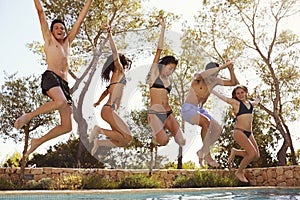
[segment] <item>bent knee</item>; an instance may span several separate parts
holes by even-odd
[[[130,134],[126,134],[123,138],[123,140],[121,142],[123,147],[127,147],[129,144],[133,139],[133,138]]]
[[[206,123],[199,123],[199,125],[200,125],[202,129],[208,130],[210,126],[210,123],[208,122],[204,122]]]
[[[179,142],[177,143],[181,146],[184,146],[186,143],[186,141],[183,137],[182,140]]]
[[[68,124],[70,125],[61,125],[62,131],[62,132],[67,133],[72,131],[72,124]]]
[[[182,146],[184,146],[186,144],[186,140],[185,139],[182,135],[181,133],[177,133],[174,137],[175,142],[179,145]]]
[[[249,154],[248,152],[248,156],[251,160],[255,160],[257,157],[257,156],[255,152],[250,152]]]
[[[128,145],[133,139],[132,135],[126,135],[125,140],[125,141]]]
[[[159,140],[161,141],[156,141],[159,145],[166,146],[168,144],[169,140]]]
[[[55,104],[57,108],[62,108],[68,105],[68,104],[67,100],[57,100],[56,99]]]

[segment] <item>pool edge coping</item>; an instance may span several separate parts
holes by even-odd
[[[1,196],[10,195],[25,195],[48,194],[127,194],[133,192],[135,192],[135,194],[140,194],[152,192],[152,193],[171,192],[169,193],[188,192],[210,191],[215,190],[253,190],[276,189],[289,189],[300,190],[300,186],[257,186],[255,187],[251,186],[247,186],[245,187],[224,187],[202,188],[150,188],[128,189],[95,189],[73,190],[0,190],[0,198]]]

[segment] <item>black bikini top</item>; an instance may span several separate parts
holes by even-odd
[[[126,85],[127,81],[125,75],[124,73],[124,75],[120,81],[119,82],[109,83],[111,84],[106,87],[107,89],[112,85],[117,84],[121,84]]]
[[[153,84],[150,88],[162,88],[167,90],[168,92],[169,94],[172,88],[171,84],[167,87],[165,87],[163,82],[160,78],[159,75]]]
[[[240,102],[239,110],[237,114],[236,113],[236,117],[243,114],[252,114],[253,110],[253,106],[249,101],[250,106],[249,110],[243,102]]]

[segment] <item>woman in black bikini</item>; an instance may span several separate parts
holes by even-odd
[[[123,93],[124,87],[126,84],[125,70],[130,68],[132,62],[128,58],[121,54],[118,54],[110,31],[110,27],[105,23],[101,26],[106,29],[108,33],[109,40],[112,51],[112,55],[108,57],[103,67],[101,77],[103,81],[110,82],[105,91],[101,95],[98,101],[94,103],[94,107],[98,106],[103,99],[108,95],[109,97],[107,103],[103,107],[101,111],[101,117],[111,126],[111,130],[100,128],[99,126],[95,125],[89,138],[89,141],[94,143],[91,153],[93,156],[95,154],[99,146],[112,146],[125,147],[129,144],[132,139],[132,135],[127,125],[121,118],[116,111],[119,109],[121,100]],[[97,138],[98,135],[102,136],[101,139]],[[111,78],[109,77],[112,72]]]
[[[253,110],[253,106],[257,106],[260,101],[259,97],[253,101],[249,101],[247,98],[248,89],[244,86],[238,86],[234,88],[232,94],[232,98],[229,98],[222,95],[213,90],[212,93],[218,97],[232,106],[234,113],[236,117],[235,121],[236,121],[235,127],[233,133],[233,139],[245,150],[240,150],[233,148],[231,149],[231,153],[228,160],[229,166],[231,168],[231,163],[235,156],[239,156],[243,157],[243,158],[235,174],[241,182],[249,182],[245,176],[243,171],[250,162],[257,160],[260,156],[259,149],[252,132],[252,124],[253,116],[252,114]]]
[[[157,49],[153,63],[150,70],[149,76],[150,98],[150,109],[148,115],[148,122],[153,132],[152,136],[154,141],[160,145],[164,146],[168,144],[170,137],[174,136],[176,142],[181,146],[185,145],[185,140],[179,125],[169,104],[169,94],[172,88],[169,78],[174,71],[178,62],[173,56],[166,56],[160,59],[161,51],[162,53],[164,39],[165,25],[164,20],[160,16],[159,21],[162,27]],[[164,128],[167,128],[171,133],[167,135]]]

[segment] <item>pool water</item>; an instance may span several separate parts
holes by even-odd
[[[22,191],[16,192],[0,192],[0,199],[15,200],[52,200],[115,200],[196,200],[209,199],[232,200],[230,199],[239,200],[263,200],[267,199],[278,200],[300,200],[300,188],[275,188],[267,189],[253,188],[255,189],[248,188],[230,189],[232,188],[225,189],[215,188],[205,189],[185,189],[177,188],[179,189],[151,190],[112,190],[104,192],[100,190],[82,191],[69,191],[64,193],[64,191],[33,191],[35,192],[30,191],[26,192]]]

